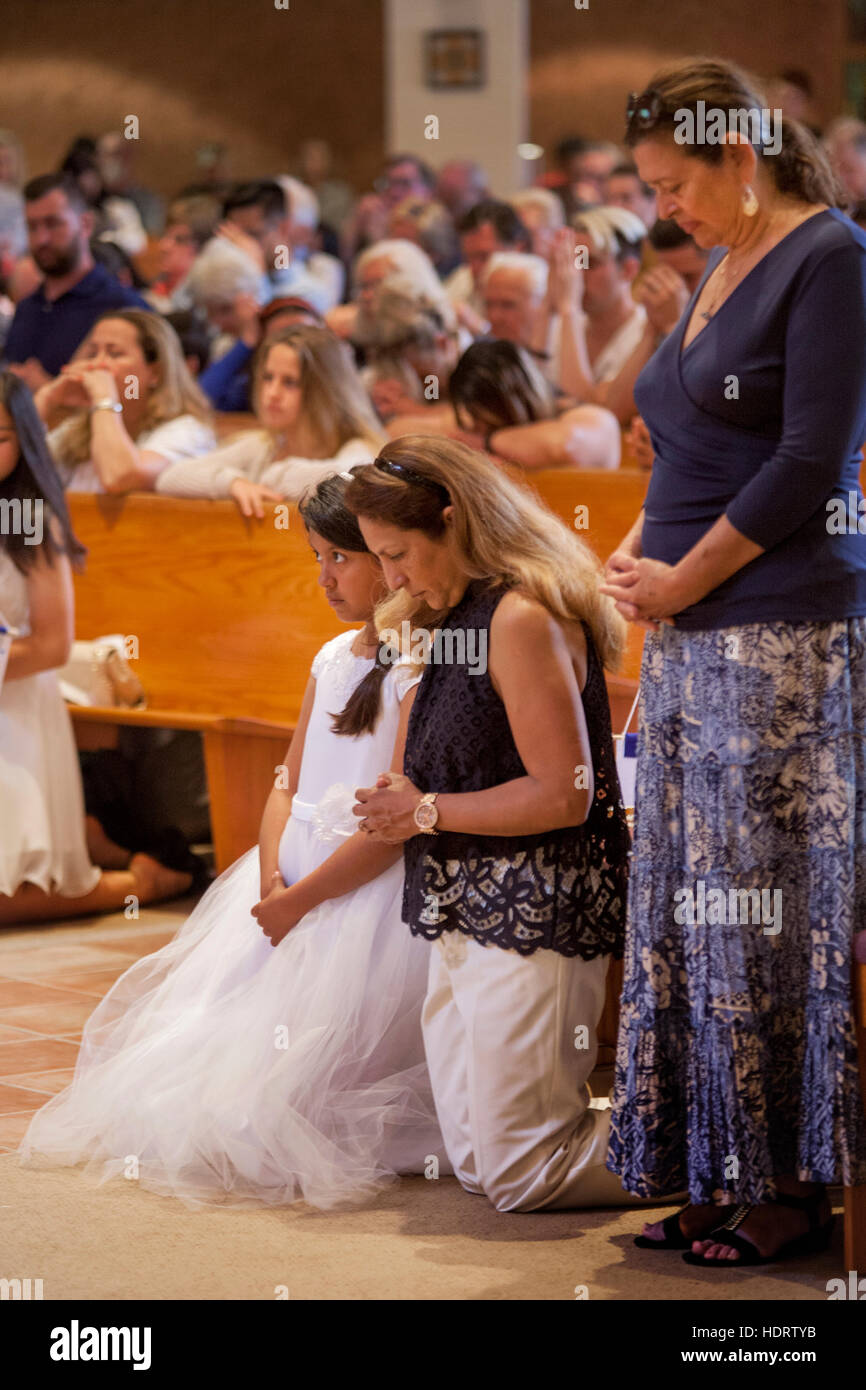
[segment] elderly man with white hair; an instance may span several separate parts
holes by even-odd
[[[456,323],[455,313],[431,260],[420,246],[406,239],[392,238],[374,242],[357,256],[352,268],[353,303],[339,306],[326,315],[326,323],[338,336],[359,342],[369,337],[374,303],[379,286],[396,277],[438,309],[448,330]],[[471,339],[467,338],[461,345],[466,346]]]
[[[486,317],[489,323],[491,337],[511,342],[532,350],[539,316],[544,304],[548,278],[548,264],[543,258],[530,253],[507,251],[494,253],[490,258],[483,273],[482,290]]]
[[[203,312],[218,335],[212,347],[212,361],[228,351],[234,341],[242,339],[251,331],[252,324],[257,321],[259,308],[267,297],[260,268],[246,253],[225,238],[216,236],[207,243],[195,261],[182,287],[194,307]]]

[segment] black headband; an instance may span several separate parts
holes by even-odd
[[[377,457],[374,461],[375,467],[396,477],[405,482],[418,485],[435,492],[445,499],[445,505],[449,505],[451,501],[450,494],[444,485],[413,470],[400,463],[390,462]]]

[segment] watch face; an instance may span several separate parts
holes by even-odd
[[[434,827],[438,819],[438,812],[435,804],[425,802],[420,804],[416,809],[415,814],[415,820],[421,829],[429,829]]]

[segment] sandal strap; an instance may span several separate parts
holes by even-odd
[[[735,1232],[744,1221],[753,1209],[753,1206],[748,1204],[741,1204],[736,1207],[734,1211],[727,1221],[715,1228],[713,1235],[717,1231],[726,1231]]]

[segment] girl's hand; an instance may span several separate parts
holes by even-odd
[[[251,909],[251,913],[257,920],[265,936],[276,946],[281,942],[291,929],[301,921],[305,914],[305,910],[293,900],[293,889],[289,887],[279,887],[274,879],[271,891]]]
[[[647,623],[653,620],[672,623],[672,616],[687,605],[678,588],[676,568],[663,562],[644,558],[628,560],[623,552],[616,552],[608,562],[608,567],[616,558],[617,566],[606,583],[600,585],[600,592],[608,595],[615,600],[618,611],[630,621]]]
[[[260,894],[262,899],[267,898],[270,893],[274,888],[281,889],[287,887],[278,868],[271,875],[262,877],[260,881]]]
[[[363,788],[356,791],[357,802],[353,808],[353,813],[360,818],[359,830],[379,842],[389,844],[399,844],[419,833],[413,816],[422,794],[403,774],[389,773],[380,774],[374,788]]]
[[[280,494],[265,486],[245,478],[237,478],[231,484],[229,490],[230,495],[236,503],[243,516],[263,519],[265,515],[264,502],[269,501],[279,503],[284,500]]]

